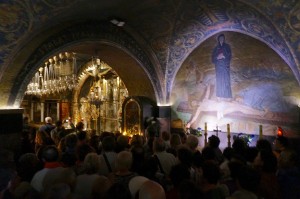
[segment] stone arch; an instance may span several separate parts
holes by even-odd
[[[293,73],[300,85],[300,74],[297,65],[297,61],[293,52],[293,51],[285,40],[280,32],[272,23],[272,22],[261,13],[252,7],[241,2],[235,2],[225,1],[221,4],[218,4],[218,1],[210,1],[203,4],[207,4],[205,8],[209,7],[210,9],[205,13],[200,4],[198,9],[194,9],[194,14],[186,13],[191,10],[184,7],[185,12],[180,13],[177,17],[177,22],[174,29],[173,35],[170,41],[168,63],[166,73],[166,100],[169,101],[172,88],[176,74],[184,61],[191,53],[195,49],[200,45],[208,38],[223,31],[230,31],[242,33],[259,40],[267,45],[275,51],[288,65],[293,72]],[[198,18],[189,18],[190,15],[194,15]]]
[[[26,88],[32,77],[38,68],[46,58],[60,49],[74,45],[83,42],[90,41],[101,42],[107,45],[109,45],[121,50],[136,60],[136,61],[145,72],[148,77],[148,79],[151,83],[156,100],[162,99],[162,92],[160,82],[157,76],[152,62],[146,52],[142,50],[142,48],[129,34],[107,22],[99,21],[86,21],[74,24],[70,27],[66,28],[60,32],[51,36],[38,47],[35,50],[26,61],[21,71],[16,76],[15,81],[12,87],[8,101],[8,105],[18,107],[24,95]]]

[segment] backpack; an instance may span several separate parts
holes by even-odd
[[[129,194],[131,197],[131,193],[129,187],[129,183],[131,179],[139,175],[135,174],[137,173],[132,173],[130,174],[125,176],[121,176],[114,174],[114,181],[113,186],[115,187],[119,187],[116,189],[120,189],[125,191],[121,194]]]

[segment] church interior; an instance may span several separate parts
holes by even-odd
[[[276,136],[279,127],[288,137],[298,137],[300,120],[299,59],[300,59],[299,14],[300,4],[296,1],[275,1],[271,5],[266,1],[182,1],[159,1],[149,0],[141,2],[133,0],[127,1],[66,1],[62,3],[57,1],[21,2],[12,0],[1,4],[1,45],[0,49],[1,73],[1,82],[0,111],[2,127],[1,136],[8,137],[20,130],[14,123],[21,124],[22,117],[28,117],[31,124],[42,125],[46,116],[65,122],[72,117],[74,122],[83,120],[87,129],[92,129],[99,133],[105,131],[122,131],[129,134],[144,133],[143,124],[146,118],[160,118],[165,130],[169,132],[176,120],[181,120],[180,127],[204,130],[226,132],[229,123],[231,133],[242,133],[255,135]],[[231,56],[228,71],[231,96],[227,98],[217,96],[218,84],[217,69],[212,60],[213,49],[217,44],[220,33],[224,35],[226,43],[230,46]],[[139,116],[138,129],[133,130],[135,125],[125,121],[124,100],[131,97],[141,97],[152,103],[152,109]]]
[[[231,147],[236,138],[243,138],[249,146],[255,146],[260,139],[265,139],[273,143],[279,137],[286,137],[300,156],[300,1],[296,0],[128,0],[66,0],[62,1],[52,0],[28,1],[6,0],[0,2],[0,140],[0,149],[14,149],[19,147],[24,126],[38,130],[47,123],[46,118],[51,117],[53,126],[59,120],[67,132],[72,132],[77,124],[83,124],[83,130],[91,136],[100,136],[106,133],[128,136],[131,140],[135,135],[147,137],[147,127],[155,123],[160,125],[155,136],[161,138],[166,132],[169,136],[175,133],[196,136],[199,142],[198,147],[203,148],[207,146],[209,137],[216,136],[220,139],[220,149]]]

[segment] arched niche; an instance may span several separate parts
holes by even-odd
[[[271,19],[267,17],[264,13],[254,7],[243,1],[224,1],[221,3],[216,0],[210,1],[201,1],[185,3],[181,5],[181,12],[176,15],[171,41],[168,47],[169,52],[167,69],[166,73],[167,81],[167,95],[166,99],[169,100],[172,89],[173,82],[177,72],[183,63],[190,55],[190,54],[206,40],[214,35],[224,31],[233,31],[248,35],[264,43],[276,52],[282,59],[289,66],[298,82],[298,86],[300,84],[299,61],[296,56],[297,50],[291,46],[287,40],[282,36],[284,35]]]
[[[232,55],[230,67],[230,76],[231,82],[232,98],[228,99],[224,99],[216,97],[216,78],[215,67],[212,61],[212,52],[217,43],[217,38],[218,34],[211,37],[206,40],[194,50],[184,62],[176,76],[172,92],[172,119],[180,118],[187,122],[192,122],[191,126],[194,128],[200,127],[204,130],[204,123],[207,122],[209,131],[215,130],[216,126],[224,132],[226,132],[226,125],[230,123],[232,132],[239,133],[258,134],[259,130],[259,125],[263,125],[263,132],[267,135],[275,135],[278,126],[282,126],[286,131],[287,134],[296,135],[299,127],[299,104],[300,94],[298,82],[294,75],[292,70],[276,52],[268,46],[260,41],[244,34],[233,32],[221,32],[225,35],[226,41],[231,47]]]
[[[105,22],[86,21],[81,23],[73,24],[60,32],[52,35],[45,39],[23,62],[23,66],[18,73],[14,74],[15,80],[12,85],[10,95],[7,104],[10,106],[18,107],[24,95],[27,85],[38,68],[45,60],[53,54],[62,51],[81,48],[85,51],[89,51],[93,57],[95,50],[96,49],[100,50],[103,57],[108,64],[112,65],[127,85],[129,92],[131,90],[133,94],[141,95],[145,95],[155,100],[161,98],[162,93],[160,90],[159,81],[155,81],[156,74],[149,58],[139,45],[132,37],[121,30]],[[136,87],[137,84],[142,85],[143,89],[137,90]],[[95,48],[90,48],[91,45]]]

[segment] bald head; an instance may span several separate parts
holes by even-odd
[[[132,156],[131,152],[125,151],[120,151],[122,152],[118,153],[116,161],[116,166],[118,170],[129,170],[131,168],[132,162]]]
[[[165,199],[166,197],[165,192],[162,186],[159,184],[151,180],[144,182],[140,189],[139,194],[139,199]]]

